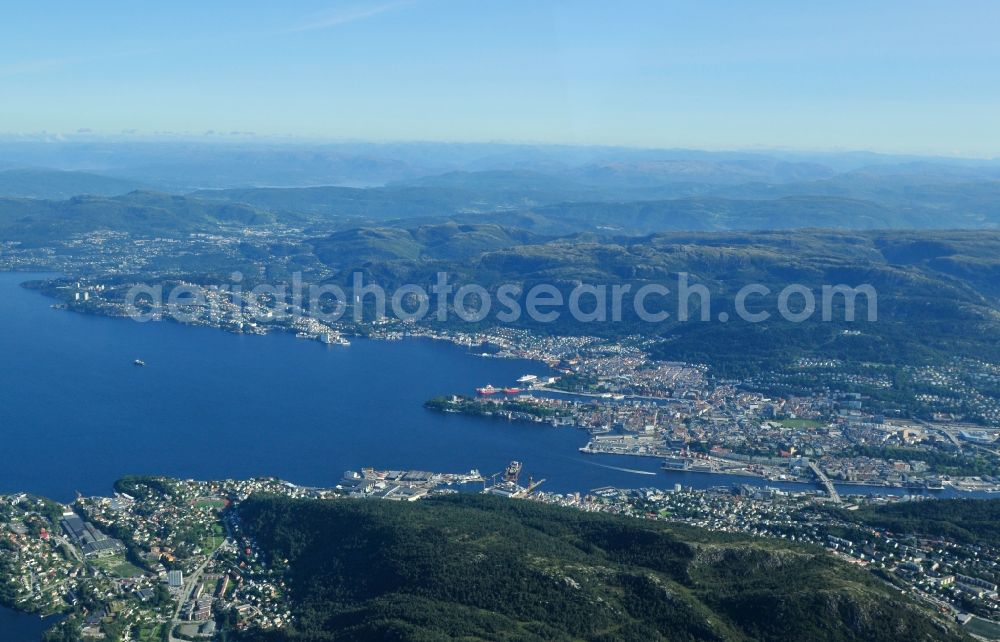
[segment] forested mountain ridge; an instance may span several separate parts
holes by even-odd
[[[414,504],[361,500],[318,501],[255,497],[240,506],[241,519],[266,555],[290,560],[289,584],[298,620],[290,629],[245,637],[257,640],[439,640],[777,640],[800,639],[849,640],[964,640],[960,631],[935,620],[917,604],[895,594],[873,577],[838,561],[820,549],[771,540],[758,540],[647,521],[481,496],[458,496],[424,501]]]
[[[989,231],[854,231],[806,230],[758,232],[677,232],[618,238],[578,235],[548,240],[544,237],[520,236],[533,242],[505,244],[517,235],[490,233],[486,225],[462,232],[460,227],[413,229],[405,234],[394,228],[371,228],[313,241],[310,251],[338,273],[346,286],[354,270],[363,270],[367,282],[378,282],[389,288],[406,283],[432,285],[439,271],[447,272],[452,283],[477,283],[493,293],[501,284],[516,284],[525,291],[538,284],[552,284],[562,292],[564,302],[576,285],[631,285],[633,293],[644,284],[659,283],[671,289],[668,295],[649,300],[670,313],[670,318],[654,323],[640,320],[631,305],[624,306],[620,322],[581,323],[565,313],[555,322],[536,324],[525,314],[518,322],[542,332],[620,336],[636,333],[665,339],[655,352],[662,358],[711,364],[719,376],[740,376],[788,364],[800,357],[835,358],[857,362],[922,364],[960,358],[1000,359],[1000,233]],[[872,287],[875,298],[857,297],[853,321],[847,321],[842,297],[831,300],[829,321],[823,321],[821,309],[803,323],[788,322],[778,314],[779,293],[790,284],[805,286],[815,293],[817,310],[822,306],[822,286]],[[680,321],[679,275],[684,274],[691,285],[705,286],[711,296],[709,322],[701,322],[699,296],[688,297],[689,321]],[[736,296],[748,283],[766,287],[769,293],[748,298],[750,311],[766,310],[770,316],[765,322],[747,323],[734,314]],[[456,239],[478,237],[480,251],[464,255],[454,249],[474,247]],[[720,311],[730,316],[727,323],[717,322]],[[444,243],[440,237],[454,234],[456,242]],[[419,242],[420,237],[436,237],[435,243]]]
[[[193,233],[210,233],[236,226],[265,226],[274,224],[276,220],[273,214],[241,204],[214,202],[148,191],[135,191],[119,196],[77,196],[61,201],[53,200],[18,198],[0,198],[0,240],[39,245],[68,240],[79,234],[108,230],[143,238],[162,237],[184,238]]]

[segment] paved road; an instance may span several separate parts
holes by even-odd
[[[202,574],[207,566],[230,541],[226,538],[206,559],[186,580],[170,623],[170,630],[168,636],[169,642],[186,642],[173,636],[173,632],[175,627],[180,624],[186,623],[186,621],[180,619],[180,612],[183,606],[190,598],[193,594]]]
[[[832,502],[839,504],[842,501],[834,485],[818,466],[814,462],[809,461],[809,466],[810,468],[825,488]]]
[[[70,551],[77,561],[82,563],[84,561],[83,557],[80,552],[76,547],[63,537],[56,535],[52,535],[58,542],[66,547]]]

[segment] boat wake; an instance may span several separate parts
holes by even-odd
[[[654,471],[639,470],[603,464],[591,461],[585,461],[585,463],[595,466],[635,474],[656,476],[654,475],[658,474]]]

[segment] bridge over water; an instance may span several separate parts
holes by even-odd
[[[822,470],[818,467],[816,463],[810,460],[808,465],[825,489],[832,502],[839,504],[842,501],[834,485]]]

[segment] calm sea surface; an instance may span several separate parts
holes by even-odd
[[[548,372],[543,364],[527,361],[481,358],[449,343],[427,340],[393,342],[356,340],[349,347],[328,346],[287,335],[252,336],[168,323],[140,323],[54,310],[49,299],[19,284],[38,275],[0,273],[0,493],[27,491],[67,501],[78,491],[87,494],[108,493],[114,480],[125,474],[156,474],[201,479],[274,475],[303,485],[334,485],[346,470],[366,466],[460,472],[476,468],[487,474],[501,470],[512,458],[524,462],[524,474],[546,479],[543,490],[584,491],[604,485],[672,487],[676,481],[695,488],[743,482],[750,478],[658,471],[655,458],[592,456],[577,452],[588,441],[585,431],[432,412],[421,406],[432,395],[466,392],[484,384],[511,385],[520,374]],[[134,359],[145,360],[147,368],[133,366]],[[620,469],[657,472],[645,475]],[[794,489],[803,485],[772,484]]]
[[[477,468],[486,474],[499,471],[512,459],[523,461],[525,474],[547,479],[542,489],[565,492],[611,485],[626,487],[672,487],[675,482],[700,488],[752,481],[748,478],[658,471],[655,458],[590,456],[577,452],[588,436],[578,429],[549,427],[425,411],[421,404],[434,395],[471,391],[484,384],[509,385],[524,373],[545,374],[545,366],[536,362],[481,358],[449,343],[421,340],[390,342],[355,340],[350,347],[328,346],[282,334],[258,337],[167,323],[141,323],[54,310],[47,298],[19,284],[38,275],[0,273],[0,493],[26,491],[68,502],[76,493],[107,494],[116,478],[129,473],[208,479],[273,475],[303,485],[335,485],[345,470],[366,466],[457,472]],[[36,639],[44,626],[40,619],[0,608],[0,636],[4,640]],[[805,485],[768,483],[787,488],[810,488]],[[145,369],[132,365],[135,358],[147,362]]]

